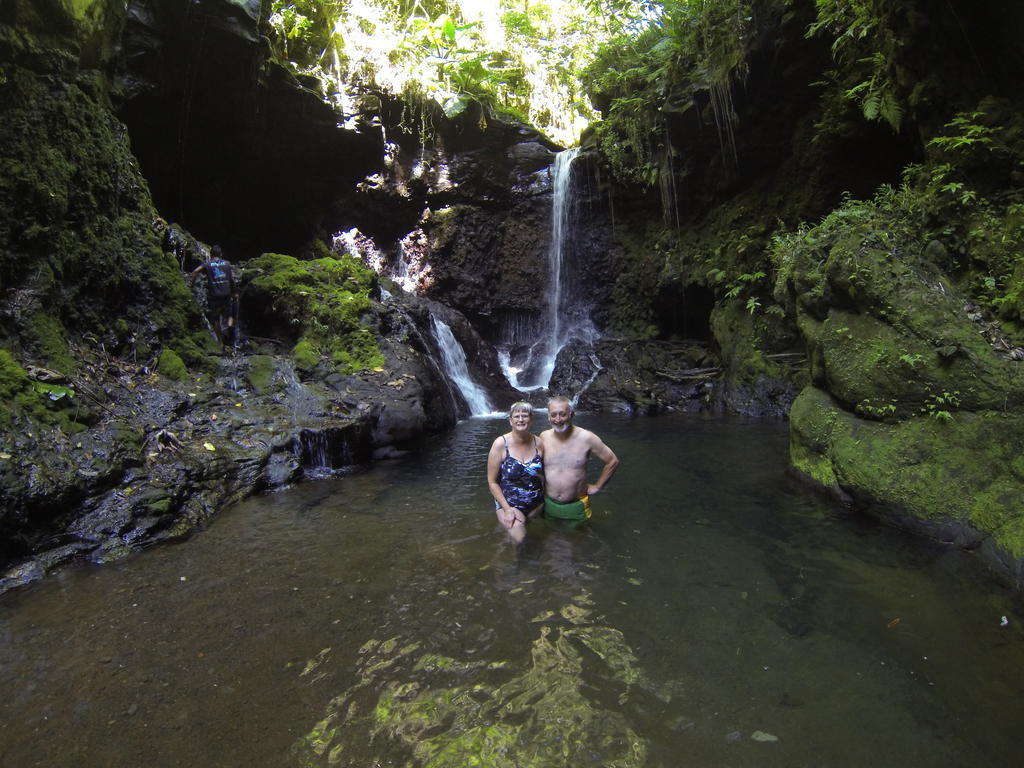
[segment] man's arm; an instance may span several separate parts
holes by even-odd
[[[588,485],[587,490],[588,495],[592,495],[602,490],[614,474],[619,464],[619,460],[612,450],[595,434],[591,433],[592,437],[590,447],[591,453],[605,464],[596,483]]]

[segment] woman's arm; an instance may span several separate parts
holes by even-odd
[[[504,442],[501,437],[497,437],[492,445],[488,455],[487,469],[488,477],[488,485],[493,497],[499,506],[498,515],[499,519],[506,528],[511,528],[516,519],[516,512],[508,503],[500,486],[500,469],[503,456],[503,450]]]

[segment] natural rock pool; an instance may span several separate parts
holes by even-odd
[[[652,766],[958,766],[1016,766],[1024,707],[1024,637],[1019,598],[988,582],[974,558],[862,521],[809,492],[786,475],[786,425],[676,415],[636,419],[583,415],[576,421],[598,431],[623,461],[608,491],[594,499],[595,518],[585,531],[555,531],[536,521],[519,553],[498,529],[484,478],[486,449],[507,421],[474,418],[408,456],[241,503],[185,543],[157,548],[116,566],[71,569],[0,599],[0,766],[245,766]]]

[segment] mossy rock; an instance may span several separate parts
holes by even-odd
[[[758,310],[750,313],[739,300],[727,300],[719,303],[712,311],[710,321],[712,333],[722,352],[721,356],[726,375],[738,383],[747,383],[765,378],[769,379],[788,380],[801,377],[802,371],[796,374],[787,366],[770,358],[770,354],[791,349],[798,343],[794,330],[784,318]]]
[[[16,416],[28,417],[33,420],[44,422],[48,420],[47,412],[43,399],[24,369],[19,365],[8,351],[0,349],[0,398],[8,407],[0,408],[0,426],[10,427]]]
[[[187,380],[189,376],[188,371],[181,357],[173,349],[165,349],[161,353],[158,359],[158,364],[157,369],[160,374],[174,381],[183,381]]]
[[[948,278],[927,259],[928,246],[921,244],[900,218],[898,211],[871,203],[853,203],[801,237],[793,237],[778,260],[781,274],[775,294],[795,307],[799,327],[807,345],[813,381],[828,390],[848,408],[870,418],[904,418],[925,413],[936,400],[954,395],[959,409],[975,411],[1024,408],[1024,381],[1019,364],[999,357],[964,308],[966,299],[957,295]]]
[[[175,259],[162,251],[158,235],[151,226],[156,214],[145,181],[132,154],[125,131],[96,90],[39,75],[15,66],[5,66],[0,98],[0,143],[5,149],[0,168],[0,299],[7,300],[16,290],[23,307],[19,320],[0,329],[0,338],[35,363],[66,371],[74,366],[67,342],[84,340],[91,345],[102,343],[106,352],[138,355],[155,345],[153,341],[185,338],[201,321]],[[77,3],[75,9],[87,9],[88,4]]]
[[[822,390],[809,387],[796,399],[791,410],[791,460],[795,468],[821,485],[844,491],[864,503],[897,510],[909,518],[939,526],[954,522],[990,535],[999,546],[1014,558],[1024,557],[1024,520],[1018,503],[1024,492],[1024,415],[988,411],[980,413],[960,412],[948,420],[925,415],[889,424],[860,418],[845,410]]]
[[[87,422],[94,417],[90,408],[81,406],[74,388],[65,384],[34,381],[7,350],[0,349],[0,399],[6,406],[0,410],[0,427],[8,428],[23,418],[30,423],[46,427],[57,427],[70,434],[82,431],[87,427],[78,421]]]
[[[28,340],[28,346],[34,353],[35,358],[45,362],[47,366],[69,375],[75,372],[77,365],[70,351],[66,338],[67,332],[57,318],[49,313],[39,312],[32,317],[30,325],[25,328],[25,336]]]
[[[838,481],[830,457],[832,434],[840,415],[839,409],[825,392],[809,386],[796,398],[790,409],[790,461],[795,469],[821,486],[834,491],[839,491]]]
[[[384,357],[368,322],[371,311],[370,298],[376,287],[376,275],[357,259],[348,255],[304,261],[282,254],[265,254],[246,264],[243,274],[243,309],[255,326],[275,336],[294,341],[293,354],[300,368],[312,370],[323,356],[330,360],[340,373],[349,373],[383,366]]]
[[[277,369],[276,357],[270,355],[251,355],[246,358],[248,365],[248,370],[246,374],[246,379],[253,390],[257,393],[263,393],[269,390],[273,384],[275,373]]]
[[[307,339],[303,338],[292,348],[292,356],[298,369],[305,371],[312,371],[320,362],[320,355],[316,347]]]

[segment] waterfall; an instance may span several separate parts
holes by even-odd
[[[299,434],[293,447],[293,452],[299,459],[307,475],[314,477],[330,474],[334,466],[326,431],[318,429],[302,429]]]
[[[546,354],[539,383],[547,384],[553,371],[556,357],[564,342],[561,319],[563,296],[563,277],[564,257],[567,246],[566,237],[570,229],[569,215],[572,203],[571,172],[572,163],[578,153],[578,148],[557,154],[553,168],[553,192],[551,241],[549,245],[549,276]]]
[[[506,374],[513,385],[525,390],[546,387],[550,381],[558,353],[571,338],[577,337],[589,342],[595,341],[597,335],[589,316],[589,307],[584,304],[573,278],[573,215],[576,202],[572,182],[572,165],[580,149],[572,149],[557,153],[552,169],[552,217],[551,240],[548,253],[549,284],[546,298],[547,310],[540,333],[541,338],[530,347],[518,369],[507,369]],[[516,342],[514,338],[506,338],[513,346]]]
[[[465,352],[448,325],[436,317],[432,316],[434,336],[438,344],[443,369],[449,380],[457,389],[468,406],[471,415],[481,415],[491,413],[493,409],[484,390],[474,382],[469,372]]]

